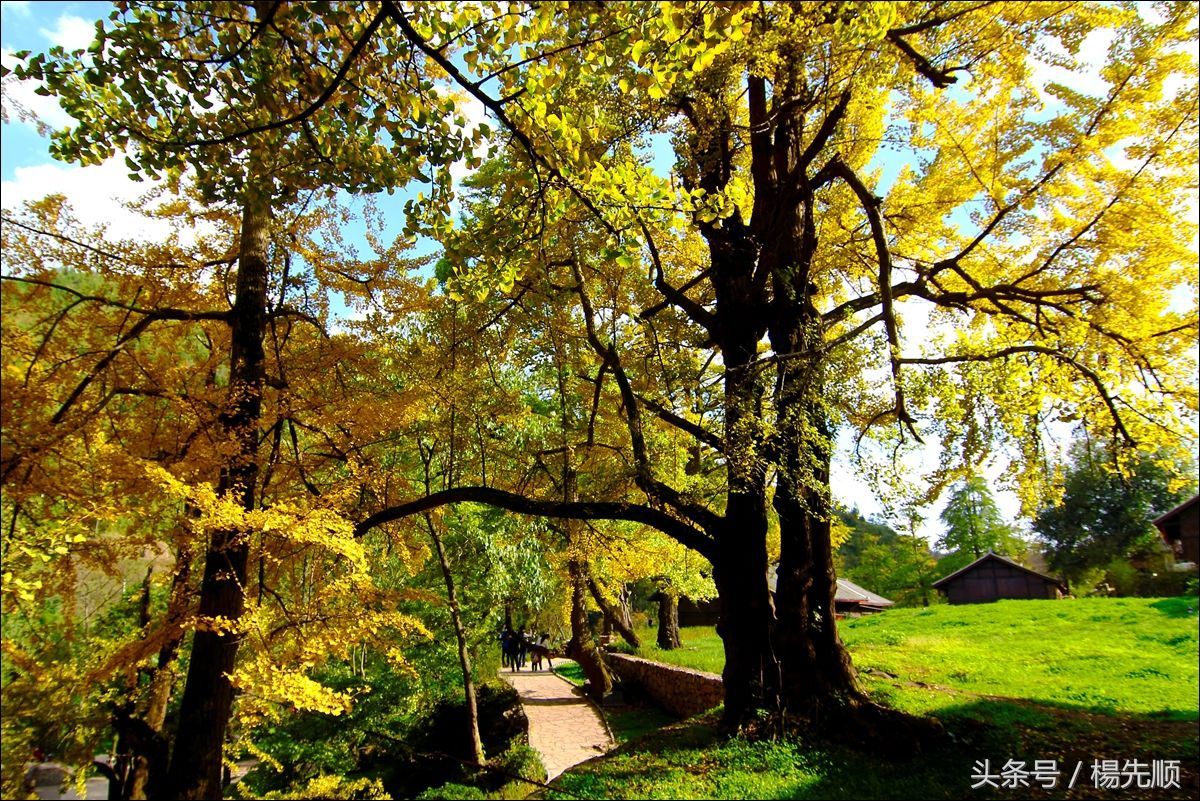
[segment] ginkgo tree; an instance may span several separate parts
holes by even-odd
[[[1045,433],[1058,419],[1075,418],[1131,444],[1195,436],[1195,312],[1194,298],[1195,7],[1191,5],[928,3],[882,4],[623,4],[567,7],[478,5],[453,15],[385,1],[389,22],[450,79],[478,100],[510,138],[509,158],[522,165],[498,205],[533,198],[540,209],[519,232],[500,225],[493,244],[451,245],[463,296],[516,286],[522,273],[558,265],[559,286],[578,286],[580,329],[620,388],[635,453],[641,416],[622,334],[668,314],[685,319],[695,348],[712,351],[725,395],[713,430],[696,426],[668,405],[666,417],[720,454],[726,473],[722,501],[709,507],[681,494],[637,454],[638,487],[646,502],[613,507],[556,505],[462,489],[389,510],[367,524],[443,502],[476,500],[550,514],[638,516],[710,557],[722,603],[727,723],[738,725],[763,704],[848,734],[877,732],[881,714],[859,691],[834,623],[829,491],[832,436],[842,426],[900,449],[937,436],[947,471],[998,446],[1016,454],[1012,478],[1028,505],[1038,495]],[[653,305],[598,309],[590,284],[640,275],[660,299]],[[778,592],[772,606],[766,584],[768,518],[778,516],[781,546]],[[670,134],[676,158],[669,177],[649,168],[646,135]],[[1112,41],[1097,67],[1088,66],[1080,47],[1095,30],[1107,31]],[[583,255],[559,231],[571,224],[596,232]],[[1094,93],[1071,88],[1071,78],[1093,73],[1103,86]],[[700,247],[700,262],[663,255]],[[1064,79],[1043,87],[1042,74],[1052,68]],[[901,168],[890,182],[879,169],[885,163]]]
[[[402,286],[403,278],[370,281],[371,266],[330,260],[307,238],[329,221],[323,208],[298,217],[284,237],[293,256],[290,281],[277,283],[273,309],[301,303],[273,319],[266,339],[265,372],[273,378],[264,392],[260,504],[250,512],[216,492],[210,479],[228,457],[228,442],[218,434],[228,383],[228,329],[224,282],[204,275],[227,267],[237,214],[207,210],[201,215],[216,223],[194,250],[176,243],[113,242],[74,223],[64,199],[52,197],[23,212],[6,211],[4,223],[4,481],[5,787],[19,789],[29,734],[62,738],[55,752],[88,765],[112,723],[117,735],[111,779],[121,798],[162,794],[167,752],[163,727],[185,634],[197,629],[235,633],[243,656],[228,678],[241,696],[239,730],[300,708],[340,714],[349,699],[310,680],[310,669],[362,645],[370,645],[400,670],[406,667],[398,645],[428,634],[415,619],[396,612],[401,592],[385,586],[374,566],[381,550],[399,562],[415,563],[424,553],[399,533],[359,540],[347,522],[371,483],[363,443],[392,422],[405,419],[411,399],[397,391],[382,397],[375,382],[382,365],[359,341],[318,331],[324,300],[302,263],[358,274],[373,285]],[[236,529],[248,544],[247,611],[238,621],[199,615],[196,561],[213,531]],[[81,601],[131,577],[146,598],[134,624],[124,631],[94,631],[88,621],[97,611]],[[277,251],[276,276],[287,274],[282,251]],[[130,322],[151,315],[153,326]],[[389,259],[393,272],[406,261]]]
[[[250,11],[221,4],[213,36],[196,24],[210,6],[146,6],[84,57],[35,62],[24,74],[45,79],[88,124],[58,140],[64,151],[85,159],[111,142],[136,144],[131,168],[220,175],[213,153],[230,146],[264,177],[277,171],[281,193],[321,182],[364,190],[391,183],[362,176],[358,167],[383,164],[397,180],[468,155],[469,139],[450,123],[449,86],[481,103],[492,121],[495,160],[481,168],[480,198],[457,228],[443,177],[436,202],[412,206],[405,225],[437,235],[446,246],[447,290],[465,301],[502,293],[501,316],[536,300],[553,308],[539,401],[558,413],[557,473],[524,483],[519,472],[398,502],[391,493],[356,528],[356,534],[451,502],[470,501],[566,520],[622,520],[656,528],[710,560],[722,610],[726,724],[744,726],[763,708],[805,720],[835,735],[919,744],[921,737],[888,737],[893,723],[917,736],[930,728],[885,713],[862,694],[835,625],[829,484],[834,435],[844,429],[899,451],[936,437],[944,453],[934,483],[997,447],[1015,454],[1011,478],[1029,509],[1037,504],[1046,431],[1069,418],[1133,446],[1196,438],[1195,337],[1196,8],[1192,5],[955,2],[861,3],[416,4],[384,0],[358,8],[259,3]],[[770,531],[779,530],[778,586],[773,602],[767,584]],[[201,49],[146,60],[147,41],[157,38]],[[1095,67],[1081,49],[1094,30],[1111,42]],[[211,773],[215,728],[189,748]],[[587,550],[568,548],[576,597]],[[229,408],[251,423],[259,414],[232,390]],[[674,156],[669,172],[650,166],[669,138]],[[583,370],[594,392],[584,405],[573,371]],[[251,176],[225,194],[244,205]],[[253,469],[252,447],[242,439],[242,467]]]
[[[271,307],[268,289],[272,276],[272,218],[306,193],[328,190],[381,191],[418,177],[434,183],[429,205],[446,206],[450,164],[470,156],[470,134],[454,116],[455,100],[435,87],[412,58],[402,39],[382,37],[383,10],[334,5],[315,11],[305,4],[216,2],[197,4],[122,3],[96,26],[95,42],[85,50],[19,55],[18,77],[43,81],[40,91],[54,95],[77,123],[54,134],[54,155],[87,164],[122,154],[134,178],[186,179],[206,202],[234,204],[241,212],[230,306],[218,313],[229,325],[229,380],[218,426],[227,446],[216,493],[237,497],[244,512],[252,515],[260,505],[263,468],[259,455],[264,390],[268,382],[264,341],[280,311]],[[242,519],[226,516],[230,527],[212,529],[205,551],[199,616],[218,623],[196,629],[166,786],[169,796],[192,798],[219,796],[222,746],[233,703],[232,674],[241,637],[237,627],[244,610],[250,539]],[[141,326],[155,319],[143,314]]]

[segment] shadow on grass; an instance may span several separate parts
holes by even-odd
[[[1108,716],[1011,699],[986,699],[944,708],[938,713],[949,733],[938,746],[916,757],[897,759],[801,737],[772,742],[720,737],[713,714],[675,724],[627,743],[608,755],[572,769],[554,782],[566,798],[896,798],[935,799],[946,798],[1067,797],[1065,786],[1077,761],[1084,764],[1071,797],[1196,798],[1200,787],[1197,778],[1198,733],[1194,724],[1133,715]],[[1180,789],[1106,791],[1093,786],[1091,765],[1097,759],[1180,760]],[[972,788],[976,760],[989,759],[994,773],[1009,760],[1024,760],[1031,769],[1034,760],[1057,760],[1064,786],[1048,791],[1036,785],[1014,789]]]
[[[1200,605],[1200,599],[1188,596],[1168,598],[1150,604],[1151,607],[1161,612],[1166,616],[1172,618],[1182,618],[1197,617],[1197,610]]]

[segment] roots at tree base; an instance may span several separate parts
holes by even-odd
[[[719,728],[726,736],[743,735],[758,739],[772,739],[783,736],[814,737],[853,748],[893,757],[907,757],[930,751],[946,741],[945,728],[937,718],[913,715],[880,705],[858,690],[810,699],[800,709],[768,709],[761,707],[733,716],[723,715]]]

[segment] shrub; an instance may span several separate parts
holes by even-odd
[[[365,800],[386,799],[390,798],[380,781],[363,778],[351,780],[344,777],[332,775],[323,775],[311,779],[303,788],[264,794],[263,799],[310,799],[314,798],[331,799],[361,799]]]
[[[547,772],[537,751],[524,743],[514,743],[503,753],[492,761],[493,766],[500,772],[508,777],[517,777],[538,782],[546,782]]]
[[[487,798],[484,792],[477,787],[453,783],[447,783],[438,787],[429,788],[415,797],[419,801],[432,801],[443,798],[447,801],[473,801]]]

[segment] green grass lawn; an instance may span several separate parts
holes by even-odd
[[[1196,599],[1086,598],[1055,601],[1003,601],[992,604],[947,606],[896,610],[851,621],[840,629],[868,688],[908,711],[935,712],[947,704],[947,697],[962,693],[1024,699],[1041,704],[1106,714],[1131,713],[1178,720],[1197,720],[1200,689]],[[930,693],[924,684],[943,691]]]
[[[715,627],[686,627],[681,629],[681,648],[669,651],[660,650],[656,644],[656,631],[651,628],[636,630],[643,645],[635,654],[648,659],[719,674],[723,668],[724,660],[723,645],[714,628]]]
[[[1198,703],[1200,688],[1196,599],[1128,599],[998,602],[994,604],[892,610],[876,616],[843,621],[840,629],[866,687],[877,700],[909,712],[936,715],[945,723],[949,736],[934,752],[899,761],[812,741],[751,742],[719,738],[712,715],[678,724],[630,741],[608,757],[569,771],[555,785],[575,798],[937,798],[1046,796],[1035,787],[1015,790],[972,790],[970,776],[975,760],[1055,759],[1068,766],[1084,760],[1084,786],[1050,791],[1050,797],[1197,797]],[[1092,759],[1178,759],[1182,763],[1180,791],[1097,790],[1089,782]],[[643,647],[645,656],[718,673],[722,666],[719,641],[712,629],[684,629],[684,650],[669,652]]]
[[[563,660],[553,668],[553,672],[557,675],[577,686],[583,686],[586,680],[582,667],[576,662],[569,660]]]
[[[1173,719],[1196,720],[1199,689],[1196,599],[1087,598],[1056,601],[1002,601],[994,603],[891,610],[880,614],[841,621],[838,629],[869,689],[909,711],[933,712],[948,702],[945,693],[1008,697],[1103,713],[1133,712]],[[723,664],[722,644],[711,626],[682,629],[683,648],[671,652],[644,645],[639,656],[720,674]]]

